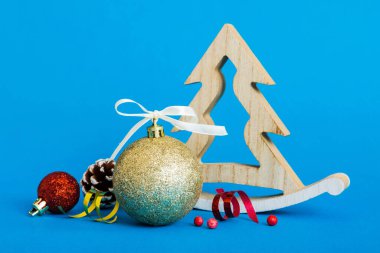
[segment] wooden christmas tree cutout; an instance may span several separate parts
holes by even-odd
[[[348,187],[350,182],[348,176],[343,173],[334,174],[322,180],[305,187],[301,181],[268,136],[268,132],[286,136],[290,134],[287,128],[276,114],[258,88],[257,83],[271,85],[275,83],[237,31],[232,25],[226,23],[221,30],[184,84],[201,83],[201,88],[192,101],[190,105],[197,112],[199,123],[208,124],[215,124],[211,118],[210,113],[224,92],[225,84],[221,69],[228,59],[234,64],[236,71],[233,81],[233,88],[235,94],[250,116],[249,120],[245,127],[244,137],[247,145],[259,162],[259,166],[234,163],[203,163],[203,172],[204,182],[225,182],[270,188],[284,191],[281,195],[256,198],[251,198],[257,212],[261,212],[278,209],[300,203],[327,192],[333,195],[339,195]],[[215,136],[192,134],[187,142],[188,146],[200,160],[213,141]],[[195,207],[204,210],[211,210],[211,205],[214,194],[203,193]],[[191,121],[191,119],[184,117],[184,121]]]

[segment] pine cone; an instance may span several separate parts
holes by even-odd
[[[102,199],[101,206],[102,208],[106,208],[112,206],[116,201],[115,195],[113,193],[113,175],[115,164],[114,160],[108,159],[100,159],[95,162],[95,164],[90,165],[83,175],[82,179],[80,182],[82,186],[82,190],[84,194],[85,194],[92,189],[103,192],[106,192]]]

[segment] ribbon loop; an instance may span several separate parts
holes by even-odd
[[[238,193],[246,209],[248,215],[251,220],[258,223],[258,219],[254,208],[247,194],[243,191],[232,191],[226,192],[221,188],[216,190],[217,194],[214,196],[212,204],[212,211],[215,218],[222,221],[231,218],[238,217],[240,213],[240,205],[237,199],[234,195]],[[225,214],[224,218],[221,214],[219,210],[219,201],[222,197],[224,208]],[[231,209],[231,203],[233,208],[233,212]]]
[[[188,106],[171,106],[167,107],[160,111],[156,110],[150,111],[143,106],[141,104],[130,99],[119,99],[115,104],[115,110],[119,115],[127,117],[140,117],[144,118],[133,126],[120,143],[113,153],[110,158],[114,160],[125,144],[134,133],[145,124],[152,119],[161,119],[173,125],[178,129],[200,134],[220,136],[227,135],[227,132],[224,126],[209,125],[196,123],[192,123],[179,120],[171,117],[174,116],[185,116],[193,118],[195,122],[198,122],[198,119],[194,109]],[[141,109],[143,113],[126,113],[122,112],[118,109],[120,105],[128,103],[135,104]]]
[[[95,191],[91,190],[92,191],[87,192],[83,201],[84,211],[81,213],[74,215],[69,216],[72,218],[82,218],[87,216],[90,217],[92,212],[95,210],[99,218],[94,218],[93,220],[95,221],[102,222],[110,224],[116,222],[117,218],[116,214],[119,208],[119,204],[116,200],[116,203],[114,207],[110,213],[104,217],[102,215],[100,211],[100,209],[101,201],[104,195],[104,192]],[[91,199],[92,201],[91,205],[90,206]]]

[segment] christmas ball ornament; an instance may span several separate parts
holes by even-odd
[[[99,191],[105,193],[102,199],[101,203],[101,207],[106,208],[114,205],[116,200],[116,199],[113,193],[113,176],[115,164],[114,160],[110,159],[100,159],[95,162],[95,164],[90,165],[83,175],[82,179],[81,179],[80,183],[82,187],[82,192],[85,194],[89,192],[90,190],[94,190]]]
[[[61,213],[61,208],[65,212],[69,211],[75,206],[79,199],[80,193],[79,185],[75,178],[69,174],[65,172],[53,172],[44,177],[40,183],[38,187],[38,198],[33,204],[33,209],[28,213],[33,216],[37,214],[41,215],[48,210],[52,213]]]
[[[210,218],[207,222],[207,224],[208,228],[213,229],[215,229],[218,225],[218,221],[214,218]]]
[[[274,215],[269,215],[267,219],[267,224],[270,226],[275,226],[277,224],[278,220],[276,216]]]
[[[200,216],[196,216],[198,217],[195,217],[194,221],[194,225],[198,227],[202,226],[204,221],[203,222],[203,218]]]
[[[202,181],[201,164],[194,156],[189,148],[184,144],[176,139],[164,135],[163,127],[156,124],[156,120],[153,120],[154,124],[148,128],[148,138],[143,138],[138,140],[125,149],[117,161],[113,179],[114,193],[123,210],[130,216],[143,223],[156,226],[166,225],[177,221],[186,215],[195,205],[200,195],[202,187]]]

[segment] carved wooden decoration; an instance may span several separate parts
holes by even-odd
[[[289,131],[280,119],[257,87],[257,83],[269,85],[275,85],[272,79],[237,31],[232,25],[226,24],[211,44],[184,84],[201,83],[201,88],[190,104],[195,110],[199,116],[199,123],[214,124],[210,116],[211,111],[224,92],[225,84],[221,69],[228,59],[236,66],[236,73],[233,80],[233,87],[235,94],[250,116],[249,120],[245,127],[244,135],[246,143],[251,151],[259,162],[259,166],[234,163],[205,163],[203,172],[204,182],[225,182],[255,186],[277,189],[284,192],[280,195],[256,198],[251,198],[257,212],[267,211],[281,208],[302,202],[326,192],[332,195],[338,195],[348,187],[350,182],[348,176],[342,173],[334,174],[309,186],[305,186],[267,135],[268,132],[285,136],[289,135]],[[200,160],[213,141],[215,136],[192,134],[187,143]],[[196,207],[205,210],[211,210],[211,203],[214,194],[202,193]],[[183,120],[190,121],[190,119],[184,117]],[[243,213],[245,205],[241,205]]]

